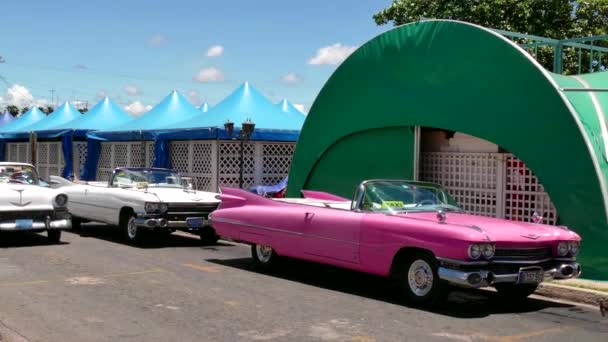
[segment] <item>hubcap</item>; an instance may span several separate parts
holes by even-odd
[[[433,274],[431,266],[427,262],[423,260],[415,260],[410,266],[408,272],[408,283],[409,287],[414,294],[421,297],[427,295],[430,291],[432,287],[433,283]]]
[[[256,253],[259,261],[263,263],[265,263],[269,262],[272,256],[272,252],[273,252],[272,248],[269,246],[263,246],[257,245],[256,248]]]
[[[137,233],[137,227],[135,224],[135,219],[133,218],[131,218],[128,223],[127,232],[128,236],[130,239],[134,239],[136,237]]]

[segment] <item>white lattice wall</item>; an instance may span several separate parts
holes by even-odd
[[[17,143],[12,143],[10,142],[5,144],[5,160],[12,162],[18,162],[31,163],[31,157],[30,146],[29,142]]]
[[[529,169],[512,155],[501,153],[467,153],[445,152],[426,152],[421,154],[420,179],[426,181],[437,183],[443,185],[465,210],[473,214],[505,218],[522,221],[530,221],[534,212],[542,213],[545,218],[544,223],[556,224],[557,218],[557,213],[547,194],[538,180]]]
[[[62,148],[62,142],[37,142],[37,168],[40,175],[43,179],[48,180],[51,175],[60,177],[64,167],[64,160]]]
[[[75,141],[73,144],[73,172],[76,178],[79,178],[82,170],[88,153],[87,148],[87,142]]]
[[[108,181],[113,171],[116,167],[145,167],[147,161],[151,160],[151,158],[147,156],[149,150],[148,146],[148,142],[101,142],[100,151],[100,156],[97,167],[96,179],[99,181]]]
[[[171,164],[174,170],[185,176],[193,178],[193,185],[195,189],[207,191],[217,191],[217,141],[174,141],[170,143],[170,154]]]

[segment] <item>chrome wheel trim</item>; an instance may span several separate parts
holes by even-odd
[[[258,259],[261,263],[267,263],[271,260],[273,252],[273,250],[270,246],[266,246],[256,245],[256,255]]]
[[[137,235],[137,229],[138,229],[135,223],[135,218],[131,217],[133,218],[130,218],[127,227],[127,234],[130,239],[135,239]]]
[[[431,291],[433,284],[434,277],[432,268],[426,261],[422,260],[415,260],[410,266],[408,272],[408,276],[407,278],[409,287],[413,294],[417,296],[422,297],[426,295]]]

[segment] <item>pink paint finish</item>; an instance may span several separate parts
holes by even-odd
[[[332,201],[349,201],[351,200],[330,193],[318,191],[308,190],[302,190],[301,192],[304,198],[311,199],[323,200]]]
[[[331,194],[305,191],[306,199],[294,199],[290,202],[267,199],[239,189],[222,188],[222,205],[209,216],[218,235],[247,243],[269,245],[280,255],[334,265],[385,276],[389,274],[392,263],[398,251],[403,248],[415,248],[427,250],[437,257],[464,261],[468,260],[467,248],[474,243],[494,243],[496,247],[519,248],[552,247],[555,252],[558,241],[580,241],[580,237],[575,233],[564,228],[448,212],[445,223],[440,223],[435,212],[412,212],[396,215],[382,213],[362,212],[332,208],[332,202],[349,200]]]

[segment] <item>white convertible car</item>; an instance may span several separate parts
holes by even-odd
[[[216,243],[219,238],[208,223],[208,214],[217,208],[219,201],[217,193],[192,190],[188,179],[169,169],[151,168],[116,168],[108,182],[89,182],[75,183],[60,177],[51,176],[51,186],[65,191],[70,198],[68,208],[73,217],[73,227],[77,230],[82,222],[95,221],[117,226],[122,229],[127,240],[132,243],[140,243],[145,232],[152,230],[170,233],[179,230],[198,234],[204,244]]]
[[[49,242],[56,243],[60,242],[62,230],[71,228],[70,216],[67,208],[68,196],[62,192],[42,186],[36,169],[32,164],[8,162],[0,162],[0,232],[18,232],[22,231],[37,232],[47,232]]]

